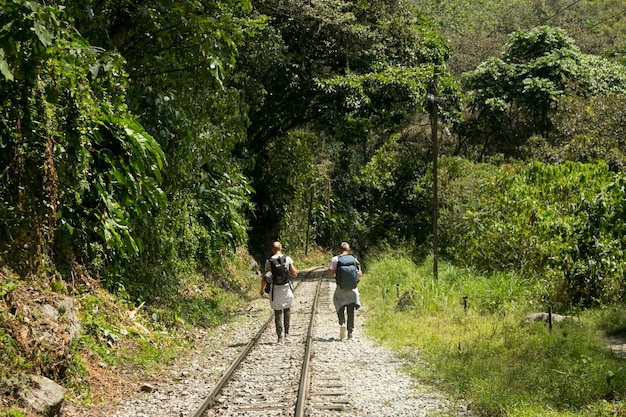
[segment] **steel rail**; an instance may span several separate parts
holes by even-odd
[[[189,415],[191,417],[201,417],[205,412],[214,402],[217,397],[228,381],[255,345],[257,344],[263,333],[269,325],[274,320],[274,313],[273,310],[269,317],[251,339],[236,359],[222,376],[214,388],[200,406],[194,413]],[[294,290],[299,286],[302,281],[315,271],[323,267],[314,267],[307,271],[305,276],[295,286]],[[307,337],[307,350],[309,350],[308,345],[308,339],[310,338],[311,332],[310,327]],[[316,293],[314,303],[314,307],[317,302],[318,294]],[[319,283],[318,285],[318,293],[319,291]]]
[[[324,279],[320,276],[311,309],[311,316],[306,341],[305,352],[302,369],[298,392],[298,395],[295,408],[295,417],[304,417],[306,405],[306,401],[308,397],[310,382],[310,362],[313,337],[313,332],[315,316],[317,309],[321,285]]]
[[[212,404],[223,388],[236,370],[249,353],[250,351],[258,341],[265,330],[273,318],[274,314],[273,312],[253,337],[233,363],[223,375],[214,388],[202,404],[190,417],[201,417],[204,413]]]

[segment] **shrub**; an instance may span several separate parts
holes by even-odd
[[[566,307],[572,305],[586,306],[619,301],[623,290],[622,278],[625,267],[623,241],[625,236],[624,181],[621,175],[610,172],[605,163],[591,164],[569,163],[553,166],[540,163],[494,166],[474,165],[450,158],[442,163],[446,186],[442,194],[441,225],[441,249],[445,256],[462,265],[489,272],[517,270],[522,276],[539,277],[546,283],[546,296],[556,305]],[[469,174],[459,167],[469,169]]]

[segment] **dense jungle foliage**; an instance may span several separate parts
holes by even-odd
[[[482,2],[360,1],[201,0],[132,2],[123,0],[64,2],[2,0],[0,39],[0,253],[3,263],[20,275],[68,277],[80,267],[113,289],[122,287],[140,302],[175,292],[184,276],[217,273],[237,247],[246,246],[258,260],[266,254],[268,242],[279,238],[293,251],[315,246],[332,247],[341,239],[349,239],[360,252],[383,242],[412,242],[421,254],[430,252],[432,221],[430,121],[425,95],[432,91],[437,74],[442,162],[442,252],[456,261],[481,270],[519,269],[550,279],[550,296],[568,305],[620,301],[622,290],[624,123],[623,98],[626,90],[624,16],[618,1]]]
[[[426,95],[437,91],[440,151],[440,251],[449,261],[487,273],[513,270],[546,283],[543,297],[563,309],[623,302],[626,234],[624,200],[626,61],[626,16],[620,1],[470,1],[219,0],[145,1],[111,0],[52,1],[0,0],[0,264],[28,280],[51,283],[89,275],[135,303],[165,303],[191,279],[220,280],[219,285],[237,287],[226,272],[228,260],[243,246],[260,262],[274,239],[280,239],[292,253],[315,247],[332,248],[345,238],[365,260],[368,249],[384,243],[414,247],[417,257],[432,252],[433,220],[431,121]]]

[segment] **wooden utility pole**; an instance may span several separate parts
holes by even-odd
[[[314,193],[313,189],[311,189],[309,199],[307,218],[306,236],[305,243],[305,256],[308,255],[309,240],[310,232],[310,227],[312,220],[312,211],[313,193]]]
[[[432,140],[433,174],[433,187],[432,191],[433,203],[433,210],[432,214],[433,220],[433,269],[434,279],[438,280],[438,161],[439,147],[437,135],[438,129],[438,104],[441,100],[437,97],[438,91],[438,71],[435,65],[432,86],[432,91],[427,96],[427,104],[430,110]]]

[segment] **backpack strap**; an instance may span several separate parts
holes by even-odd
[[[343,255],[339,254],[337,257],[337,263],[335,271],[335,276],[337,284],[339,283],[339,281],[341,274],[341,266],[344,264],[341,262],[341,258],[346,255]]]
[[[340,268],[341,264],[340,259],[342,255],[338,254],[337,257],[337,263],[335,267],[335,276],[337,280],[339,277],[340,272]]]

